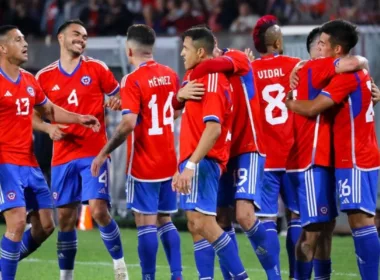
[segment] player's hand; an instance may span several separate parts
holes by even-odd
[[[246,48],[244,52],[245,52],[245,53],[248,57],[251,63],[252,62],[255,60],[255,55],[254,57],[253,52],[250,48]]]
[[[100,128],[100,124],[97,118],[91,115],[80,115],[79,118],[78,123],[86,127],[90,128],[95,132],[99,132]]]
[[[64,125],[58,124],[51,124],[48,126],[48,130],[47,133],[48,133],[50,138],[54,141],[58,141],[62,139],[66,134],[60,129],[64,129],[69,127]]]
[[[180,89],[177,95],[177,97],[178,101],[183,102],[187,100],[201,100],[205,92],[204,84],[200,83],[196,83],[195,81],[189,81],[185,86]]]
[[[177,191],[177,187],[178,179],[180,174],[177,170],[172,179],[172,189],[173,191]]]
[[[300,61],[293,69],[290,76],[290,88],[292,89],[296,89],[299,83],[298,71],[303,68],[303,67],[307,61]]]
[[[121,110],[121,102],[120,98],[116,96],[112,96],[105,102],[104,107],[108,108],[115,111]]]
[[[177,187],[176,189],[179,193],[186,194],[190,194],[191,190],[191,185],[192,179],[194,175],[194,170],[192,170],[187,168],[186,167],[180,175],[179,175],[177,183]]]
[[[101,152],[100,154],[98,154],[92,162],[91,167],[91,173],[93,177],[98,177],[99,175],[101,166],[103,165],[107,158],[107,155],[103,155]]]
[[[375,104],[379,102],[380,100],[380,91],[376,84],[375,84],[373,80],[372,79],[371,88],[372,96],[372,100]]]

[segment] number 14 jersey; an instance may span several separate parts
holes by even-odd
[[[261,57],[252,62],[256,84],[260,99],[261,117],[263,120],[264,142],[266,146],[266,151],[267,157],[265,166],[265,170],[272,171],[276,171],[285,170],[286,163],[289,152],[293,144],[294,139],[293,132],[293,113],[287,110],[285,103],[286,96],[290,89],[289,82],[289,77],[292,70],[301,59],[282,55],[272,54]]]
[[[165,181],[171,178],[175,173],[177,162],[174,141],[174,110],[172,106],[172,99],[179,89],[179,80],[177,74],[170,68],[153,61],[149,61],[140,65],[135,71],[124,77],[121,83],[122,115],[133,113],[138,115],[136,127],[127,140],[127,174],[140,181],[154,182]]]

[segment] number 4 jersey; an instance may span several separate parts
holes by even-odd
[[[177,74],[170,68],[153,61],[149,61],[142,64],[134,71],[123,78],[121,85],[122,113],[123,115],[131,113],[138,114],[137,124],[134,130],[127,140],[127,174],[140,181],[164,181],[169,179],[175,174],[177,161],[174,143],[174,110],[172,106],[172,99],[179,89],[179,80]]]
[[[54,166],[66,163],[73,160],[87,157],[96,156],[105,144],[107,140],[105,126],[104,101],[104,94],[110,96],[119,92],[119,85],[112,73],[104,63],[98,60],[83,56],[77,66],[72,73],[67,73],[61,66],[60,61],[57,61],[44,68],[37,73],[36,77],[47,97],[55,104],[69,111],[81,114],[89,114],[97,117],[101,125],[100,132],[96,133],[91,130],[77,124],[73,124],[63,131],[67,134],[61,141],[54,141],[54,148],[52,165]]]
[[[294,140],[293,133],[293,113],[287,110],[285,103],[286,96],[290,89],[289,82],[289,77],[292,70],[301,59],[281,55],[271,54],[262,57],[252,62],[257,89],[260,97],[261,117],[263,120],[264,142],[267,148],[266,151],[267,157],[265,166],[265,170],[270,170],[274,171],[279,170],[285,170],[286,161]]]

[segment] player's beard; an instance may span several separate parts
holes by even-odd
[[[74,49],[74,44],[78,43],[76,42],[78,41],[72,41],[71,44],[67,43],[66,45],[66,49],[71,53],[73,57],[78,57],[83,54],[85,47],[86,46],[83,46],[82,51],[78,51]]]

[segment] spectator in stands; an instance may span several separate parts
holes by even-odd
[[[56,35],[58,30],[58,27],[64,22],[63,11],[63,4],[64,4],[63,0],[48,0],[45,2],[45,6],[43,11],[41,23],[40,28],[43,33],[51,36],[52,35]]]
[[[173,23],[183,15],[183,12],[181,8],[181,0],[168,0],[166,4],[167,13],[166,14],[162,20],[161,24],[163,28],[167,28],[167,33],[173,35],[177,33],[176,29]]]
[[[103,0],[89,0],[88,5],[84,7],[80,15],[80,19],[86,26],[87,31],[89,36],[95,36],[99,35],[100,31],[100,26],[103,21],[103,16],[106,11],[106,7]]]
[[[259,18],[259,16],[258,15],[253,13],[250,5],[248,2],[244,1],[239,4],[239,15],[232,24],[230,28],[231,33],[232,32],[246,32],[251,30],[252,28],[256,23]]]
[[[182,0],[181,8],[182,14],[179,18],[175,20],[172,24],[175,28],[177,33],[180,34],[182,33],[193,26],[198,25],[204,23],[205,18],[203,14],[199,11],[195,9],[194,10],[193,2],[190,0]]]
[[[124,4],[121,0],[107,0],[108,5],[107,10],[104,15],[104,20],[101,25],[100,31],[100,35],[106,36],[119,35],[125,35],[129,26],[133,25],[133,13],[129,12]]]
[[[284,24],[294,23],[300,20],[301,16],[301,14],[297,7],[297,6],[294,0],[275,0],[270,8],[269,13],[275,15],[283,25]]]
[[[65,20],[76,19],[80,18],[81,13],[83,9],[87,6],[85,3],[89,1],[77,0],[68,0],[64,5],[64,18]]]

